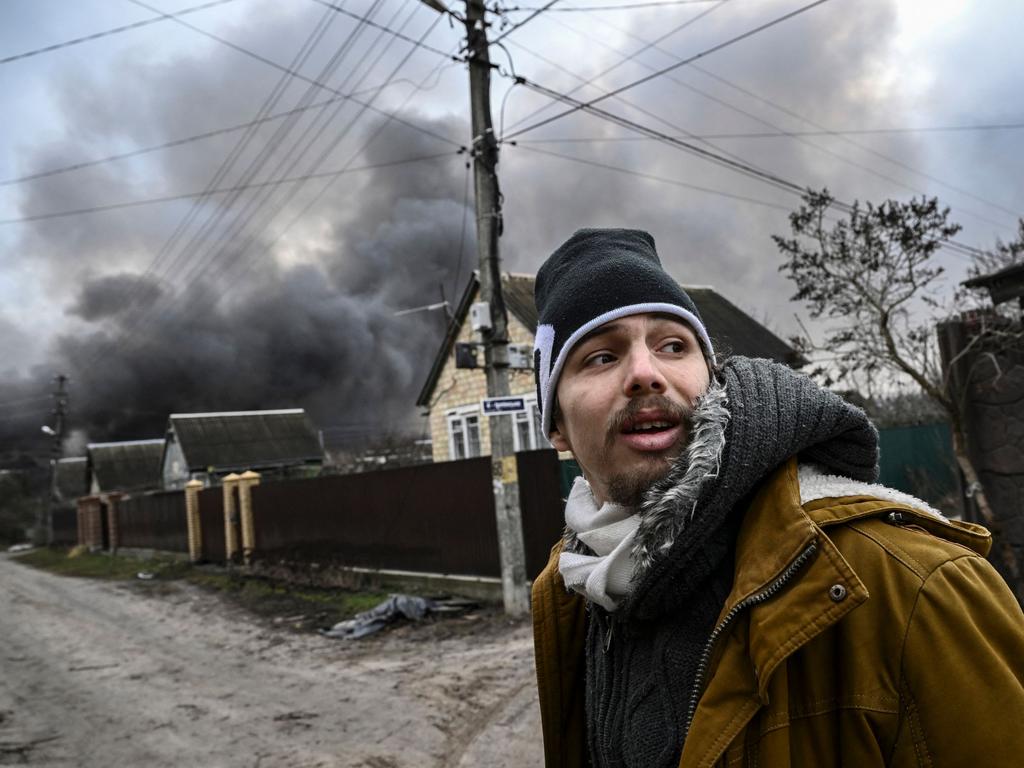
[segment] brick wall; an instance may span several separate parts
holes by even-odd
[[[456,369],[453,349],[445,363],[432,395],[432,406],[430,410],[430,426],[433,443],[433,461],[438,462],[450,460],[447,415],[450,410],[463,406],[479,406],[480,401],[486,397],[486,378],[482,369]],[[534,376],[532,370],[511,372],[510,387],[512,395],[531,394],[535,392]],[[511,343],[533,344],[533,334],[509,312],[509,337]],[[480,438],[482,455],[490,455],[489,420],[480,414]],[[480,340],[468,322],[462,325],[457,342],[471,342]],[[481,349],[478,354],[478,360],[483,363],[483,354]]]

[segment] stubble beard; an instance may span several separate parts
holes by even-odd
[[[678,443],[668,450],[654,454],[640,455],[640,464],[610,477],[607,486],[607,495],[612,502],[631,508],[639,507],[647,491],[656,483],[667,475],[679,461],[679,457],[684,455],[692,429],[694,409],[678,404],[658,394],[632,403],[612,419],[608,441],[609,446],[626,418],[642,408],[660,408],[674,414],[684,426]]]

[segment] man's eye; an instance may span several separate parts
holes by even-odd
[[[614,361],[614,357],[611,353],[605,352],[599,352],[587,358],[584,365],[588,367],[605,365]]]
[[[679,354],[685,352],[687,348],[684,342],[678,340],[674,340],[668,342],[662,346],[662,350],[669,353]]]

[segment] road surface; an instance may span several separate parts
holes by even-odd
[[[24,566],[0,554],[0,766],[146,766],[274,767],[457,768],[463,766],[528,767],[542,764],[529,623],[489,615],[406,626],[360,641],[341,641],[290,632],[255,619],[196,587],[182,582],[113,583],[57,576]]]

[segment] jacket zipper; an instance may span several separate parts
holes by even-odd
[[[817,542],[811,542],[780,575],[760,591],[753,594],[734,606],[710,635],[699,661],[694,680],[694,685],[688,708],[683,735],[685,744],[699,700],[703,693],[704,681],[716,641],[737,615],[747,608],[765,602],[779,592],[793,577],[817,550]]]

